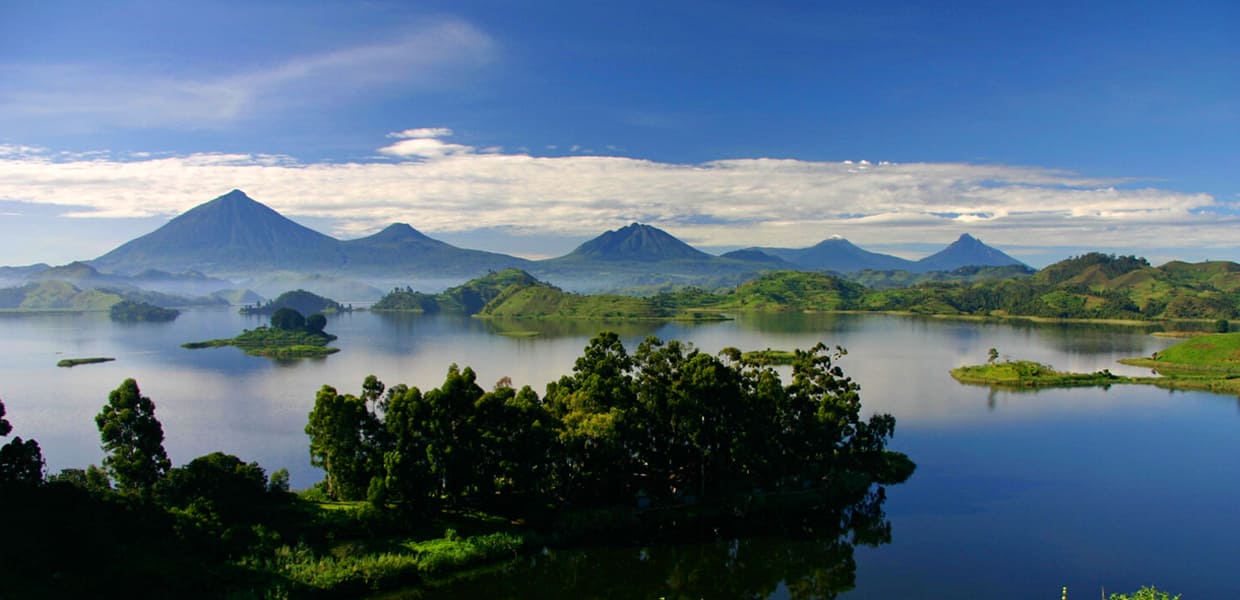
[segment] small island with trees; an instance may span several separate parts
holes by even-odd
[[[270,316],[275,314],[278,310],[286,308],[294,310],[304,315],[321,314],[334,314],[353,311],[351,305],[347,306],[330,298],[324,297],[302,289],[282,293],[278,297],[263,304],[257,304],[242,307],[239,312],[245,315],[255,315]]]
[[[124,300],[113,305],[109,311],[110,320],[120,322],[166,322],[174,320],[181,314],[179,310],[161,307],[145,302]]]
[[[280,308],[273,312],[269,325],[247,330],[233,338],[185,343],[182,347],[192,349],[213,348],[231,346],[240,348],[250,355],[281,359],[321,357],[337,352],[339,348],[326,346],[337,337],[325,332],[326,317],[318,312],[307,317],[292,308]]]
[[[1218,333],[1195,336],[1155,353],[1150,358],[1128,358],[1118,361],[1123,364],[1150,368],[1157,376],[1139,377],[1116,375],[1107,370],[1090,373],[1076,373],[1056,371],[1048,365],[1026,360],[998,360],[998,350],[990,349],[987,364],[964,366],[951,370],[951,376],[962,383],[1010,389],[1091,386],[1107,386],[1113,384],[1148,384],[1170,389],[1197,390],[1240,395],[1240,333]]]

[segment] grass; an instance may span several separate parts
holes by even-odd
[[[316,357],[323,357],[339,351],[341,349],[325,346],[337,336],[321,332],[316,333],[302,330],[285,330],[268,327],[259,327],[252,330],[247,330],[235,338],[211,340],[181,344],[183,348],[197,349],[233,346],[240,348],[250,355],[281,359]]]
[[[1150,368],[1159,376],[1143,377],[1117,376],[1106,370],[1090,374],[1059,372],[1049,366],[1031,361],[1012,361],[960,367],[952,370],[950,375],[962,383],[1012,389],[1029,388],[1091,386],[1125,383],[1153,385],[1169,389],[1206,391],[1214,393],[1240,395],[1240,333],[1195,336],[1158,352],[1149,358],[1129,358],[1119,360],[1123,364]]]
[[[60,367],[71,367],[86,364],[92,364],[113,361],[117,359],[110,357],[89,357],[87,358],[69,358],[58,361],[57,366]]]
[[[1149,367],[1163,373],[1168,372],[1191,373],[1209,373],[1227,375],[1240,375],[1240,333],[1227,333],[1195,336],[1156,353],[1150,358],[1122,359],[1122,363],[1131,365]]]
[[[1133,383],[1132,378],[1114,375],[1107,370],[1090,373],[1076,373],[1056,371],[1049,365],[1025,360],[1009,361],[959,367],[951,370],[951,376],[962,383],[997,387],[1016,388],[1072,387],[1106,385],[1117,383]]]
[[[794,351],[778,350],[774,350],[769,348],[764,350],[750,351],[742,354],[743,359],[759,365],[789,365],[793,363],[796,355]]]

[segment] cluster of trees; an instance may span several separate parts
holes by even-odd
[[[884,448],[894,431],[895,419],[885,413],[862,420],[858,386],[832,362],[843,354],[821,346],[795,353],[791,382],[785,385],[773,368],[747,360],[734,348],[712,357],[680,342],[649,338],[630,356],[615,333],[605,332],[592,339],[570,374],[548,385],[544,398],[527,386],[517,390],[504,378],[489,392],[478,385],[473,369],[451,366],[441,387],[424,392],[401,384],[388,389],[373,376],[367,378],[359,395],[342,394],[327,385],[318,392],[307,426],[312,462],[326,471],[325,492],[337,499],[369,499],[377,505],[427,512],[449,505],[482,507],[492,510],[636,503],[671,504],[763,490],[804,489],[851,476],[863,475],[865,482],[906,477],[889,472],[894,454]]]
[[[271,315],[270,321],[271,327],[278,330],[295,332],[302,331],[313,334],[322,334],[327,322],[326,317],[320,313],[316,313],[306,316],[293,308],[280,308]]]
[[[248,315],[272,315],[282,309],[288,308],[303,314],[348,312],[352,310],[352,305],[346,306],[332,299],[321,296],[308,291],[299,289],[283,293],[275,299],[262,304],[242,307],[239,312]]]
[[[160,307],[146,302],[124,300],[115,304],[110,309],[109,314],[112,321],[129,322],[149,321],[158,322],[172,321],[179,316],[180,310]]]
[[[1174,263],[1152,268],[1145,258],[1091,253],[1052,264],[1034,275],[972,281],[929,281],[899,288],[872,289],[826,273],[786,272],[768,273],[728,291],[718,292],[690,289],[662,293],[653,300],[662,307],[681,310],[703,308],[731,311],[855,310],[900,311],[934,314],[1006,315],[1082,319],[1234,319],[1240,317],[1240,265],[1233,263]]]
[[[36,440],[23,440],[19,435],[0,447],[0,487],[12,485],[39,485],[43,478],[44,461],[40,447]],[[2,400],[0,400],[0,438],[7,437],[12,431],[12,426],[5,418],[6,410]]]
[[[163,427],[155,416],[155,404],[140,392],[136,380],[128,379],[112,392],[95,419],[105,455],[101,465],[66,469],[47,477],[38,443],[16,438],[0,450],[0,514],[18,516],[5,522],[5,543],[0,548],[0,597],[72,597],[138,593],[152,596],[201,595],[205,589],[246,588],[252,575],[228,566],[227,561],[249,553],[265,539],[278,539],[278,531],[287,530],[288,519],[283,517],[294,498],[288,491],[288,472],[282,468],[268,479],[261,466],[218,451],[173,468],[165,451]],[[12,431],[0,402],[0,435]]]

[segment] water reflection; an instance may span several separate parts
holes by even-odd
[[[879,546],[892,542],[892,527],[883,510],[886,494],[880,486],[850,503],[817,506],[809,510],[779,513],[757,520],[704,524],[649,533],[642,544],[631,543],[572,550],[548,550],[539,556],[518,559],[490,571],[427,589],[411,590],[381,597],[417,599],[502,597],[507,598],[546,598],[550,595],[566,598],[656,598],[679,599],[721,598],[788,598],[797,600],[832,599],[855,587],[857,568],[854,553],[856,545]]]

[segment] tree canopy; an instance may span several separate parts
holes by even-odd
[[[171,465],[163,447],[164,435],[162,426],[155,416],[155,405],[148,397],[142,396],[135,380],[130,377],[109,394],[108,401],[95,419],[100,432],[103,450],[107,453],[103,461],[104,466],[115,479],[120,489],[124,491],[145,494],[149,492],[157,481],[167,472]]]
[[[24,440],[19,436],[0,447],[0,486],[16,483],[38,485],[43,479],[44,461],[39,444],[34,440]],[[0,400],[0,437],[5,437],[12,432],[12,426],[5,418],[6,410],[2,400]]]
[[[521,505],[588,506],[646,501],[675,504],[753,491],[821,486],[848,473],[868,481],[900,481],[910,471],[895,472],[884,444],[894,434],[895,419],[885,413],[862,419],[859,388],[836,363],[846,353],[821,345],[795,354],[791,382],[785,385],[774,368],[746,360],[733,348],[713,357],[681,342],[649,338],[630,356],[615,333],[603,332],[590,341],[571,373],[548,385],[543,399],[527,386],[518,391],[504,380],[490,392],[479,387],[473,369],[451,366],[442,386],[425,392],[401,384],[388,390],[371,375],[357,397],[326,386],[319,392],[305,432],[310,436],[312,462],[327,471],[326,491],[337,499],[364,499],[427,511],[441,505],[479,506],[496,510]]]

